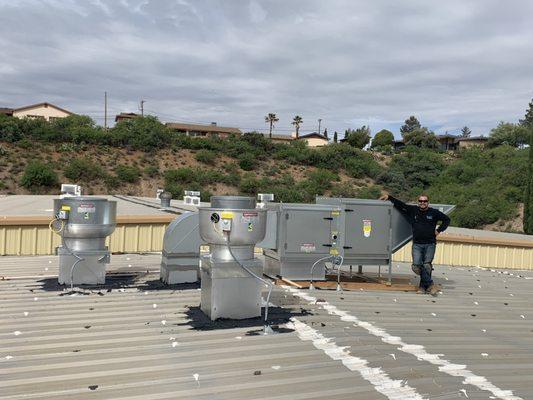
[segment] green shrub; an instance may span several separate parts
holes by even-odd
[[[141,171],[137,167],[133,166],[123,165],[118,165],[115,169],[116,174],[119,180],[123,182],[134,183],[138,181],[141,175]]]
[[[196,160],[205,164],[210,165],[214,165],[216,161],[216,153],[210,150],[200,150],[196,153],[195,158]]]
[[[184,187],[181,185],[177,183],[173,182],[168,182],[170,183],[166,183],[164,187],[165,191],[167,191],[171,193],[174,199],[182,199],[184,195]]]
[[[104,176],[104,183],[106,187],[108,190],[112,190],[118,188],[121,184],[121,180],[115,175],[108,174]]]
[[[239,173],[237,172],[230,172],[224,176],[223,182],[229,185],[234,186],[236,187],[240,185],[241,179],[241,177]]]
[[[228,177],[221,172],[217,170],[197,168],[196,169],[185,167],[166,171],[164,174],[165,183],[168,184],[177,183],[186,187],[186,189],[192,190],[201,190],[206,185],[216,183],[225,183]]]
[[[149,177],[155,177],[159,175],[159,169],[157,166],[153,165],[150,165],[144,168],[144,174]]]
[[[21,140],[23,136],[23,131],[21,127],[21,120],[10,116],[0,115],[0,140],[6,142],[15,142]]]
[[[250,171],[254,169],[256,167],[257,163],[255,158],[252,154],[246,153],[245,153],[239,156],[239,164],[240,168],[246,171]]]
[[[424,190],[434,183],[443,170],[445,166],[442,155],[433,151],[426,149],[409,148],[404,153],[394,156],[389,168],[388,173],[398,177],[403,176],[403,190],[412,193],[416,190]],[[388,184],[387,179],[382,182]]]
[[[186,167],[182,168],[164,171],[164,176],[165,182],[170,183],[189,183],[194,181],[194,173],[193,169]]]
[[[301,203],[306,201],[307,197],[302,191],[297,188],[291,187],[274,187],[269,192],[273,193],[277,202],[292,203]]]
[[[356,197],[357,192],[353,185],[347,182],[345,182],[334,185],[331,190],[331,196],[334,197],[341,197],[352,198]]]
[[[316,186],[320,187],[322,192],[328,190],[332,187],[332,183],[339,180],[339,175],[331,171],[323,169],[318,169],[307,173],[308,179],[313,182]]]
[[[152,116],[146,116],[118,122],[108,133],[111,143],[117,146],[128,146],[137,149],[148,150],[165,147],[171,142],[172,134],[168,127],[159,122],[157,118]]]
[[[208,190],[204,189],[204,190],[200,192],[200,200],[203,202],[210,202],[210,199],[213,195],[213,193]]]
[[[35,161],[27,165],[24,171],[21,181],[21,185],[28,189],[32,190],[36,190],[42,188],[50,187],[54,186],[58,184],[58,180],[57,175],[50,165],[45,164]]]
[[[102,178],[104,178],[106,174],[100,165],[93,162],[87,158],[79,158],[75,159],[72,159],[67,166],[64,171],[64,176],[78,183],[82,183],[89,182]]]
[[[254,176],[245,176],[241,181],[239,187],[240,192],[245,194],[248,195],[255,195],[260,192],[259,191],[261,187],[261,182],[253,177]]]
[[[381,195],[381,188],[378,186],[373,185],[361,188],[356,191],[356,196],[357,198],[366,199],[378,199]]]
[[[18,147],[25,149],[30,149],[34,147],[34,145],[31,140],[28,139],[28,138],[24,138],[17,142]]]

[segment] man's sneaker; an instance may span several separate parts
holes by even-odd
[[[434,284],[432,284],[428,289],[429,294],[433,296],[437,296],[441,288]]]
[[[425,294],[426,292],[426,290],[424,288],[420,287],[419,287],[416,292],[418,294]]]

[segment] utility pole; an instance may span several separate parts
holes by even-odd
[[[141,100],[140,103],[141,116],[144,117],[144,103],[146,102],[145,100]]]
[[[318,133],[320,136],[321,124],[322,119],[318,119]]]
[[[107,131],[107,92],[104,92],[104,130]]]

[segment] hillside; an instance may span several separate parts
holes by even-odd
[[[316,188],[322,194],[333,194],[354,195],[359,191],[362,196],[368,190],[379,196],[380,190],[369,177],[351,178],[344,170],[336,174],[313,166],[292,164],[283,161],[254,159],[255,164],[252,169],[244,170],[239,164],[239,159],[215,152],[212,160],[206,150],[179,149],[160,149],[148,152],[105,146],[73,145],[55,145],[35,141],[31,146],[21,146],[16,143],[0,143],[0,194],[52,194],[58,192],[58,186],[40,186],[25,187],[21,184],[27,165],[37,162],[50,167],[57,175],[57,182],[76,183],[82,185],[86,194],[116,193],[140,196],[154,196],[158,188],[167,188],[178,198],[184,189],[201,190],[205,199],[211,194],[236,194],[243,193],[254,194],[253,188],[267,183],[282,186],[304,186],[316,182]],[[120,172],[123,166],[129,167],[130,175]],[[383,162],[387,157],[376,155],[377,159]],[[178,174],[174,179],[168,179],[173,174]]]
[[[61,121],[62,126],[37,125],[41,130],[24,126],[13,127],[13,119],[0,121],[0,194],[57,193],[60,182],[79,183],[87,194],[114,193],[154,197],[157,188],[166,188],[178,199],[185,189],[201,191],[205,201],[213,194],[241,194],[254,195],[260,192],[274,193],[277,200],[287,202],[313,202],[315,195],[376,198],[385,190],[405,200],[411,200],[424,191],[433,201],[458,204],[452,218],[455,226],[513,231],[521,231],[520,212],[527,180],[528,150],[504,145],[489,149],[472,149],[451,153],[409,146],[397,154],[386,148],[379,152],[365,151],[347,144],[333,144],[320,148],[309,148],[302,142],[287,144],[274,144],[259,134],[252,133],[224,140],[216,138],[192,138],[178,135],[166,130],[156,119],[146,119],[105,132],[94,126],[80,128],[79,122]],[[1,125],[9,122],[10,131]]]

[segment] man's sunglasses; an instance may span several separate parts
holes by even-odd
[[[430,201],[428,200],[418,200],[419,203],[427,203]]]

